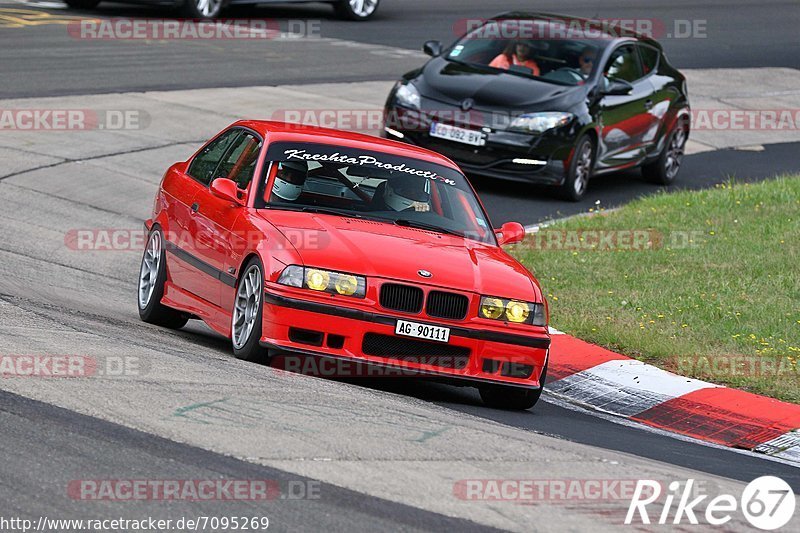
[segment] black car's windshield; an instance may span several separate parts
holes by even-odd
[[[381,152],[354,149],[323,144],[278,142],[271,145],[267,153],[268,173],[263,177],[256,208],[282,209],[374,219],[397,225],[456,235],[492,244],[496,243],[489,221],[463,175],[451,168],[417,159],[407,158]]]
[[[608,37],[598,30],[596,35],[591,33],[585,28],[575,28],[567,21],[555,20],[506,19],[490,21],[471,31],[451,48],[446,56],[448,60],[488,69],[565,85],[582,85],[594,71],[601,48],[608,42]]]

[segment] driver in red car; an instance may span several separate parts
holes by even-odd
[[[515,65],[525,67],[532,71],[532,75],[536,76],[540,76],[540,69],[538,65],[532,58],[532,46],[528,41],[520,40],[510,41],[503,52],[497,56],[490,62],[489,66],[495,68],[508,70],[511,65]]]
[[[429,179],[417,176],[406,176],[388,180],[378,186],[371,206],[374,210],[402,212],[406,211],[427,212],[431,210],[430,198],[431,194],[431,185]]]
[[[298,199],[302,192],[307,176],[307,168],[305,163],[289,161],[279,163],[279,168],[275,177],[272,190],[273,195],[278,197],[279,199],[292,202]]]

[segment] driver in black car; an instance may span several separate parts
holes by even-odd
[[[431,190],[430,180],[426,178],[417,176],[404,176],[386,180],[377,187],[371,205],[372,209],[382,211],[394,211],[401,212],[405,211],[428,212],[431,208],[430,200]]]
[[[581,73],[584,77],[588,77],[591,73],[593,69],[595,63],[597,59],[597,51],[594,47],[590,46],[586,46],[583,50],[579,58],[579,64]]]

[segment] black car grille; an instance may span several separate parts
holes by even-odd
[[[380,304],[384,308],[413,314],[420,313],[423,308],[424,293],[421,288],[409,285],[386,283],[381,286],[379,298]],[[466,317],[469,305],[469,297],[460,294],[438,291],[431,291],[428,295],[425,307],[427,315],[433,317],[457,320],[462,320]]]
[[[467,297],[460,294],[436,291],[431,291],[427,297],[426,311],[429,316],[448,319],[461,320],[465,318],[468,310],[469,300]]]
[[[433,138],[425,138],[424,143],[426,148],[442,153],[455,160],[469,164],[478,165],[490,165],[496,162],[498,158],[491,150],[485,147],[465,147],[454,142],[434,140]]]
[[[380,295],[380,305],[387,309],[410,313],[418,313],[422,310],[423,300],[423,293],[422,289],[413,286],[387,283],[381,286]]]
[[[470,352],[469,348],[445,344],[372,333],[366,333],[363,339],[362,346],[363,353],[367,355],[396,359],[411,362],[449,368],[460,369],[465,368],[469,360]]]

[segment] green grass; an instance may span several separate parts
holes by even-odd
[[[800,404],[800,270],[800,177],[794,175],[754,184],[726,183],[709,190],[654,195],[612,211],[595,210],[593,216],[576,217],[555,224],[512,248],[512,253],[536,274],[549,301],[552,325],[575,336],[672,371]],[[585,230],[625,230],[652,231],[650,244],[637,250],[627,246],[591,250]],[[553,250],[553,236],[572,246]]]

